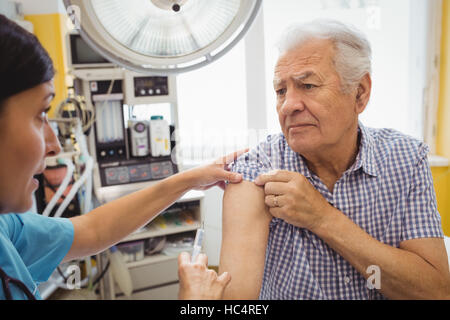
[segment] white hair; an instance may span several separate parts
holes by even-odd
[[[342,82],[344,91],[350,90],[356,87],[361,79],[367,74],[371,74],[371,60],[372,52],[370,44],[365,35],[355,28],[344,24],[335,20],[318,19],[308,23],[293,25],[287,29],[277,43],[277,47],[281,55],[304,44],[306,41],[314,39],[326,39],[331,40],[334,44],[336,51],[334,59],[334,64]]]

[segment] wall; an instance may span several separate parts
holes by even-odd
[[[440,89],[438,115],[437,136],[436,146],[438,155],[443,156],[450,159],[450,66],[449,62],[450,48],[450,0],[443,0],[443,20],[442,31],[441,54],[441,66]],[[450,237],[450,177],[448,168],[432,168],[433,176],[435,180],[435,185],[438,202],[438,208],[441,214],[445,234]]]
[[[449,196],[450,184],[450,171],[449,167],[432,167],[432,172],[436,194],[438,209],[440,213],[444,232],[447,237],[450,237],[450,200]]]
[[[30,21],[33,25],[35,34],[48,52],[53,61],[56,72],[54,79],[55,91],[55,97],[51,105],[49,116],[52,117],[55,107],[63,100],[67,97],[66,80],[66,57],[64,49],[65,47],[65,35],[67,31],[65,10],[61,0],[20,0],[23,6],[24,16],[25,20]]]
[[[443,22],[442,31],[441,54],[441,66],[440,91],[438,117],[437,148],[440,155],[450,158],[450,126],[447,124],[450,124],[450,65],[449,61],[450,47],[450,0],[443,0]]]

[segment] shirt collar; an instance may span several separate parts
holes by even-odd
[[[374,151],[375,142],[373,137],[370,133],[368,129],[359,121],[358,132],[359,137],[360,135],[360,142],[359,151],[355,162],[353,166],[348,170],[353,172],[359,170],[361,167],[365,173],[373,176],[377,176],[377,169],[375,164]]]
[[[297,171],[307,178],[311,178],[312,176],[312,174],[308,167],[307,167],[305,159],[299,154],[297,152],[298,162],[297,160],[298,166]]]

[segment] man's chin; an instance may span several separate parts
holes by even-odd
[[[287,139],[288,144],[293,151],[299,154],[307,154],[313,152],[317,149],[317,146],[311,143],[311,141],[305,141],[305,139],[293,138],[289,139]]]

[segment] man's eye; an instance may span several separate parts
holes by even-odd
[[[286,93],[286,89],[282,88],[284,89],[280,89],[276,90],[276,92],[277,96],[281,96],[285,94]]]
[[[317,86],[313,84],[308,84],[306,83],[302,85],[304,89],[305,88],[306,90],[310,90],[316,88]]]

